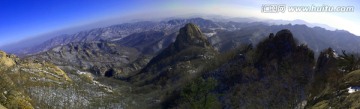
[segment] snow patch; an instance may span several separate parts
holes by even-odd
[[[334,57],[337,58],[339,57],[337,53],[335,52],[333,52]]]
[[[98,86],[102,88],[106,91],[112,93],[113,92],[112,87],[102,84],[100,82],[93,80],[92,79],[92,84]],[[87,74],[92,74],[88,72],[85,72],[77,70],[77,72],[76,73],[80,75]]]
[[[52,50],[56,52],[59,52],[61,50],[61,46],[59,46],[52,49]]]
[[[114,39],[110,40],[112,41],[117,41],[123,39],[121,38],[116,38]]]
[[[348,93],[353,93],[359,91],[360,91],[360,87],[358,86],[352,86],[348,88]]]
[[[207,37],[211,37],[217,34],[215,33],[217,32],[213,32],[211,33],[202,33]]]
[[[80,74],[87,74],[87,72],[84,72],[77,70],[77,72],[75,73]]]

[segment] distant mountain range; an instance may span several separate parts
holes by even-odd
[[[57,36],[38,45],[30,46],[25,49],[12,51],[12,53],[21,54],[22,58],[0,51],[0,105],[9,108],[24,108],[28,109],[39,108],[135,108],[156,109],[160,108],[183,109],[203,109],[268,108],[272,109],[293,108],[299,109],[310,108],[359,108],[358,92],[360,73],[360,56],[350,53],[359,51],[360,38],[346,31],[337,30],[333,31],[318,27],[309,27],[305,25],[271,25],[261,22],[216,21],[198,18],[190,19],[173,19],[157,22],[144,22],[128,23],[84,31],[74,34]],[[345,50],[341,54],[335,52]]]
[[[234,42],[227,43],[227,45],[221,44],[221,39],[225,40],[229,39],[234,41],[240,38],[247,40],[251,40],[245,43],[252,43],[256,44],[258,40],[265,36],[270,32],[276,32],[283,28],[290,28],[290,30],[294,32],[295,36],[298,37],[299,41],[308,45],[317,52],[330,46],[337,50],[345,50],[355,52],[360,47],[355,47],[359,40],[356,36],[348,32],[341,30],[335,30],[332,28],[324,26],[325,25],[312,24],[299,20],[290,21],[276,20],[253,19],[247,18],[230,18],[232,19],[209,17],[211,20],[200,18],[176,19],[177,18],[160,21],[143,21],[131,23],[127,23],[83,31],[73,34],[63,34],[42,42],[38,39],[36,43],[25,42],[1,47],[1,49],[7,52],[22,56],[46,51],[56,46],[63,45],[73,42],[85,42],[108,41],[118,41],[129,36],[135,36],[143,34],[150,34],[146,36],[153,38],[149,32],[158,32],[164,35],[160,37],[165,37],[172,34],[172,40],[166,39],[166,41],[160,41],[165,44],[165,46],[174,40],[177,30],[186,23],[193,23],[199,25],[200,27],[209,38],[211,43],[218,49],[225,50],[232,46],[235,47]],[[242,39],[241,41],[236,43],[244,43]],[[326,29],[316,26],[326,27]],[[342,40],[338,40],[340,35]],[[341,47],[344,43],[346,46]],[[160,38],[157,34],[156,37]]]

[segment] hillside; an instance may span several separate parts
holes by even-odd
[[[94,108],[92,107],[101,108],[129,108],[134,107],[130,103],[136,95],[127,94],[130,87],[128,84],[120,81],[116,81],[106,78],[98,78],[90,73],[73,69],[72,67],[60,66],[56,66],[53,64],[43,60],[29,59],[20,59],[14,55],[10,55],[1,51],[0,54],[0,106],[3,106],[9,109],[31,109],[54,108]]]
[[[21,60],[13,55],[9,55],[4,52],[0,51],[0,79],[0,88],[0,92],[3,92],[0,100],[0,104],[1,104],[8,108],[20,108],[31,109],[38,105],[42,103],[39,101],[33,100],[31,95],[38,92],[33,88],[40,87],[49,88],[52,86],[65,86],[71,84],[72,80],[59,68],[50,63],[43,62],[39,62],[28,60]],[[41,98],[41,96],[38,97]],[[45,96],[47,95],[42,95]]]
[[[142,57],[138,50],[120,45],[116,43],[106,42],[100,42],[80,43],[82,42],[76,43],[75,42],[63,46],[59,46],[51,49],[52,50],[28,57],[29,58],[51,62],[59,66],[71,66],[78,69],[85,71],[91,72],[95,75],[100,76],[105,76],[110,77],[114,76],[121,77],[127,77],[128,73],[140,69],[136,67],[127,67],[132,64],[136,64],[138,58],[142,59]],[[144,60],[146,64],[147,61]]]
[[[224,64],[217,69],[203,74],[202,78],[206,80],[215,80],[217,84],[207,93],[212,94],[218,98],[220,98],[215,101],[220,102],[221,107],[228,108],[289,108],[302,107],[301,102],[307,98],[309,86],[311,82],[311,78],[313,73],[312,66],[315,64],[313,51],[303,45],[298,46],[298,44],[289,30],[281,30],[274,35],[271,33],[268,38],[262,41],[254,48],[250,47],[246,47],[242,49],[231,58]],[[180,106],[187,106],[189,102],[183,101],[180,98]],[[211,83],[206,84],[211,86]]]

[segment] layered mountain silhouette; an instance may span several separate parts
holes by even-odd
[[[146,65],[146,63],[160,51],[167,47],[176,40],[180,27],[190,22],[199,26],[203,32],[203,35],[207,37],[208,41],[213,48],[223,53],[233,50],[242,45],[255,44],[259,43],[263,38],[267,37],[268,33],[279,31],[283,28],[288,28],[294,34],[294,38],[298,39],[298,43],[303,43],[314,50],[315,56],[319,55],[321,50],[331,47],[336,51],[345,50],[351,52],[355,52],[359,47],[354,47],[360,42],[359,38],[345,31],[329,31],[318,27],[310,28],[304,25],[276,25],[270,26],[264,23],[220,22],[216,22],[200,18],[194,18],[190,19],[172,19],[167,21],[157,22],[144,22],[128,23],[81,32],[71,35],[64,35],[54,38],[32,48],[23,49],[17,51],[20,56],[24,57],[24,53],[29,55],[35,53],[37,58],[53,58],[54,60],[47,59],[55,63],[66,63],[77,60],[76,67],[93,72],[98,75],[104,75],[104,72],[113,69],[115,69],[122,79],[142,68]],[[124,64],[123,61],[103,62],[98,62],[102,60],[94,59],[86,62],[81,60],[88,60],[90,56],[84,55],[86,50],[93,52],[92,48],[83,48],[92,43],[110,43],[130,51],[131,52],[136,51],[135,54],[139,53],[139,57],[136,55],[131,58],[129,63]],[[71,50],[73,56],[64,56],[62,60],[58,55],[53,55],[52,49],[62,47],[66,48],[74,45],[74,44],[84,51],[75,50]],[[105,55],[109,52],[96,53],[110,60],[113,57],[122,57],[121,54],[109,55]],[[50,56],[41,56],[37,54],[48,55]],[[64,50],[70,53],[70,50]],[[40,52],[48,52],[46,53],[38,53]],[[93,55],[97,57],[101,56]]]
[[[337,51],[345,50],[350,52],[354,52],[359,50],[357,46],[360,40],[357,36],[346,31],[340,30],[331,31],[320,27],[309,27],[305,25],[294,25],[290,24],[286,25],[272,25],[265,22],[254,22],[250,23],[244,22],[224,21],[224,22],[208,20],[201,18],[191,18],[187,19],[171,19],[158,22],[146,21],[120,24],[102,28],[98,28],[80,32],[75,34],[70,34],[60,35],[55,37],[40,44],[34,45],[28,45],[23,48],[16,48],[22,45],[18,45],[5,46],[0,49],[21,56],[32,54],[36,54],[40,52],[44,52],[54,47],[68,44],[72,42],[116,41],[122,42],[126,45],[136,45],[140,51],[148,53],[155,53],[167,46],[175,40],[178,30],[187,23],[192,23],[197,24],[208,38],[210,43],[221,52],[228,51],[237,47],[243,44],[247,44],[251,43],[256,44],[269,33],[274,33],[284,28],[291,30],[295,37],[299,42],[307,45],[314,50],[317,56],[321,50],[330,47]],[[147,43],[139,43],[140,40]],[[128,41],[122,40],[124,38],[128,39]],[[148,37],[141,37],[146,36]]]

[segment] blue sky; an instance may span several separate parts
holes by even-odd
[[[143,18],[144,17],[170,16],[194,13],[215,14],[236,17],[253,17],[290,20],[301,19],[313,23],[320,23],[346,30],[360,35],[358,28],[360,28],[360,23],[358,19],[360,18],[360,3],[355,0],[334,0],[330,2],[330,0],[293,0],[295,1],[287,0],[208,0],[129,0],[0,0],[0,46],[28,38],[59,30],[87,24],[100,21],[128,16]],[[275,4],[298,5],[320,5],[324,4],[329,5],[350,5],[355,7],[355,12],[341,13],[275,13],[271,14],[267,13],[260,13],[262,4]]]
[[[0,0],[0,45],[5,43],[9,43],[20,40],[25,38],[34,36],[61,29],[79,25],[89,23],[109,17],[114,14],[125,14],[131,11],[131,8],[137,7],[141,7],[138,3],[134,2],[125,2],[118,0],[55,0]]]

